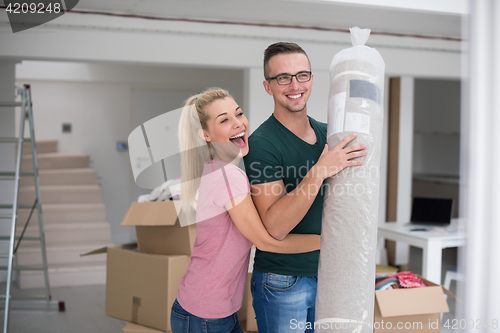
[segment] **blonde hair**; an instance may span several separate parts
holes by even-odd
[[[200,178],[203,171],[203,164],[210,159],[211,150],[210,144],[202,139],[199,134],[199,129],[208,130],[207,122],[209,117],[206,111],[206,107],[213,102],[217,100],[227,98],[232,98],[228,91],[220,88],[209,88],[201,93],[190,97],[186,102],[181,114],[178,132],[181,156],[181,167],[182,173],[181,196],[183,212],[191,216],[190,222],[192,218],[194,200],[200,183]]]

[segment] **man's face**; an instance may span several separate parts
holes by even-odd
[[[313,77],[309,82],[299,83],[294,76],[290,85],[278,85],[277,80],[263,81],[265,89],[268,94],[273,96],[275,104],[275,109],[283,109],[293,113],[306,111],[306,104],[312,90]],[[294,75],[300,72],[306,71],[310,71],[310,66],[306,55],[299,53],[293,53],[289,54],[278,54],[269,59],[268,66],[269,70],[268,77],[274,77],[283,74],[289,74]]]

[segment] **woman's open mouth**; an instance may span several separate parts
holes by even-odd
[[[229,138],[232,143],[236,145],[240,148],[244,148],[246,146],[245,135],[245,131],[243,131]]]

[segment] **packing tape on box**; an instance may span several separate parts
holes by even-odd
[[[136,323],[138,323],[138,316],[139,308],[141,305],[141,298],[137,297],[134,296],[132,302],[132,318],[131,322]]]

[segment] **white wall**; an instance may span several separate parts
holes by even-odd
[[[333,55],[350,45],[350,36],[346,33],[332,32],[304,29],[257,27],[238,25],[220,25],[180,22],[145,20],[130,18],[102,16],[89,14],[84,15],[71,12],[40,27],[17,34],[4,33],[0,35],[0,45],[5,46],[0,49],[0,57],[26,59],[134,63],[157,65],[169,64],[179,66],[198,66],[236,68],[261,68],[263,50],[271,43],[282,40],[298,42],[308,53],[315,70],[328,70]],[[440,77],[460,77],[460,42],[416,38],[375,35],[370,37],[368,45],[377,48],[386,61],[386,73],[393,75]],[[6,12],[0,12],[0,22],[8,22]]]
[[[492,318],[497,318],[500,311],[500,286],[497,278],[500,274],[500,223],[500,176],[498,172],[500,161],[497,145],[500,140],[500,114],[498,110],[500,99],[500,26],[497,21],[500,16],[500,3],[495,0],[487,1],[472,1],[470,6],[471,14],[469,29],[471,39],[467,70],[467,78],[464,91],[463,116],[463,129],[464,136],[461,161],[462,191],[465,204],[461,206],[461,216],[465,218],[465,228],[467,232],[467,246],[464,251],[463,262],[465,266],[465,287],[458,296],[463,300],[459,318],[473,318],[477,321],[487,322]],[[474,328],[468,327],[464,332],[473,332]],[[489,331],[493,331],[497,326],[490,326]]]
[[[126,141],[131,131],[145,121],[170,110],[180,107],[187,96],[198,92],[211,85],[220,86],[229,90],[238,102],[242,104],[243,88],[243,72],[238,70],[204,69],[160,67],[124,65],[39,62],[26,61],[16,67],[16,79],[19,84],[29,82],[32,86],[36,134],[37,140],[52,139],[59,139],[59,152],[82,152],[90,155],[93,167],[98,173],[103,193],[103,201],[107,208],[107,219],[112,227],[112,239],[116,244],[130,241],[133,236],[133,230],[119,226],[131,202],[136,200],[138,195],[151,192],[137,187],[132,176],[128,152],[119,152],[116,147],[118,141]],[[62,122],[72,122],[72,133],[62,133]]]
[[[15,99],[15,62],[11,61],[0,61],[0,102],[13,102]],[[0,107],[0,137],[14,137],[15,133],[15,115],[14,108],[8,107]],[[15,145],[11,143],[0,143],[0,171],[14,171],[15,165]],[[2,181],[0,184],[0,203],[5,203],[12,202],[13,196],[13,181]]]
[[[244,105],[247,110],[251,110],[248,117],[249,121],[249,128],[251,133],[264,121],[270,116],[273,111],[273,101],[272,97],[266,93],[263,87],[264,76],[262,67],[253,67],[245,70],[244,73]]]
[[[395,8],[402,8],[410,10],[423,11],[432,11],[450,13],[455,13],[464,14],[468,13],[468,0],[442,0],[438,1],[432,0],[405,1],[395,0],[324,0],[328,1],[344,3],[348,4],[365,5]]]
[[[0,61],[0,102],[11,102],[15,100],[15,61]],[[15,113],[14,108],[4,107],[0,107],[0,137],[14,137],[15,133]],[[0,143],[0,171],[15,171],[15,144],[9,143]],[[14,192],[14,181],[0,181],[0,203],[5,204],[12,204]],[[10,235],[11,220],[2,219],[0,225],[0,235]],[[8,242],[2,241],[0,244],[0,253],[8,253],[9,249]],[[0,271],[0,281],[6,281],[7,274],[6,271]],[[8,259],[0,259],[0,265],[4,266],[8,264]],[[12,210],[0,210],[0,214],[10,214]]]

